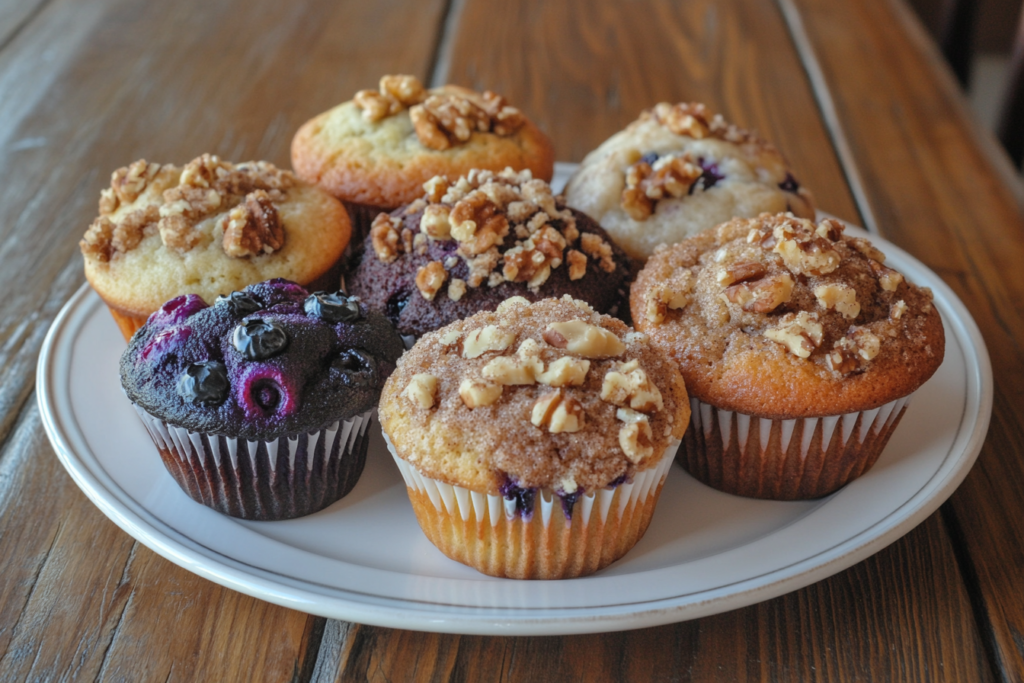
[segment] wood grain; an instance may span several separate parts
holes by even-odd
[[[258,601],[205,581],[153,554],[112,525],[74,486],[47,445],[32,398],[35,360],[46,329],[61,306],[82,281],[78,239],[95,214],[98,194],[114,169],[138,158],[181,163],[205,151],[236,160],[263,158],[287,166],[291,134],[306,119],[394,70],[428,75],[444,7],[443,2],[312,2],[301,5],[269,1],[150,3],[121,0],[50,0],[0,46],[0,257],[0,453],[0,641],[0,680],[309,680],[325,620]]]
[[[334,656],[334,665],[318,668],[313,683],[360,681],[547,681],[855,681],[994,681],[972,621],[970,604],[964,592],[948,590],[961,583],[938,517],[933,517],[911,534],[845,573],[783,597],[754,606],[690,622],[620,633],[562,637],[492,637],[439,635],[352,625],[341,628],[330,622],[321,647],[321,663]]]
[[[992,137],[978,128],[940,57],[900,2],[887,0],[835,3],[819,0],[797,0],[857,157],[857,161],[885,236],[915,254],[943,277],[964,302],[982,331],[995,371],[995,405],[989,433],[978,463],[949,503],[949,517],[978,605],[979,624],[1003,678],[1024,681],[1024,525],[1024,313],[1024,282],[1019,265],[1024,261],[1024,225],[1019,183]]]
[[[449,81],[500,91],[534,118],[554,139],[558,159],[576,162],[603,140],[635,119],[641,111],[660,101],[702,101],[735,123],[757,130],[787,155],[797,177],[815,193],[820,208],[857,223],[858,215],[817,110],[817,106],[776,6],[757,0],[675,2],[652,0],[625,3],[576,0],[554,3],[537,0],[515,3],[467,0],[453,47]]]

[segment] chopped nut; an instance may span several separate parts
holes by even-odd
[[[484,353],[494,351],[504,351],[515,341],[515,335],[505,331],[494,325],[488,325],[482,328],[475,329],[467,334],[463,347],[463,357],[469,359],[478,357]]]
[[[547,370],[536,374],[536,381],[542,384],[558,387],[569,386],[579,386],[584,383],[590,364],[590,360],[583,360],[567,356],[558,359],[549,364]]]
[[[590,233],[585,233],[581,235],[580,244],[582,251],[599,262],[601,269],[608,273],[614,272],[616,266],[613,257],[613,251],[611,246],[606,241],[596,234]]]
[[[389,263],[397,259],[399,252],[399,244],[400,236],[397,229],[401,224],[400,219],[391,217],[388,213],[381,213],[376,216],[371,226],[371,238],[373,249],[379,260],[385,263]]]
[[[465,405],[471,409],[479,407],[491,405],[499,399],[504,388],[499,384],[498,385],[469,379],[465,379],[460,384],[459,391],[460,397]]]
[[[566,258],[568,265],[568,274],[571,281],[578,280],[585,276],[587,261],[587,257],[581,252],[574,249],[567,253]]]
[[[80,243],[80,249],[85,256],[92,256],[103,262],[108,262],[113,254],[111,243],[114,229],[114,223],[104,216],[99,216],[89,227]]]
[[[826,309],[834,308],[847,319],[854,319],[859,315],[861,308],[856,298],[856,291],[847,285],[825,284],[814,288],[814,294],[821,306]]]
[[[760,313],[767,313],[790,300],[794,286],[794,281],[788,273],[783,272],[777,275],[752,282],[745,282],[729,286],[724,292],[725,296],[730,302],[740,305],[743,310]]]
[[[461,254],[466,260],[469,271],[468,285],[471,287],[478,287],[490,277],[500,258],[499,250],[495,247],[481,254],[471,258],[463,253]]]
[[[447,273],[440,261],[431,261],[425,266],[418,268],[415,279],[415,283],[422,296],[429,301],[433,300],[436,294],[440,289],[447,277]]]
[[[158,226],[159,233],[164,246],[180,253],[185,253],[198,245],[201,240],[201,236],[191,223],[182,215],[172,215],[160,219]]]
[[[426,92],[418,78],[410,75],[385,75],[379,80],[379,93],[388,95],[406,107],[419,103],[425,98]]]
[[[228,256],[239,258],[271,253],[282,248],[284,241],[284,229],[277,211],[266,191],[257,190],[247,195],[243,204],[231,210],[226,218],[222,219],[223,233],[222,248]]]
[[[907,309],[907,306],[904,300],[900,300],[891,306],[890,311],[890,318],[894,320],[900,320]]]
[[[626,170],[626,186],[622,193],[620,205],[635,221],[643,221],[652,215],[657,201],[666,197],[678,198],[687,194],[691,187],[702,174],[703,170],[695,164],[689,154],[677,155],[668,154],[660,157],[653,167],[645,161],[636,162]]]
[[[502,241],[509,231],[509,225],[505,216],[498,211],[498,207],[479,191],[474,191],[456,204],[449,214],[450,230],[451,235],[460,242],[460,248],[471,256],[481,254]]]
[[[451,225],[449,221],[450,208],[442,204],[431,204],[424,209],[420,224],[420,229],[432,239],[440,240],[449,239],[451,236]]]
[[[550,323],[543,334],[544,341],[557,348],[563,348],[572,353],[587,358],[604,358],[617,356],[625,352],[625,345],[613,332],[580,320]]]
[[[449,188],[450,184],[447,177],[443,175],[439,175],[433,177],[422,185],[426,194],[425,198],[432,203],[437,203],[442,201]]]
[[[837,341],[827,358],[830,368],[837,373],[847,375],[865,367],[866,363],[874,359],[880,351],[881,339],[865,327],[852,327],[847,335]]]
[[[634,463],[639,463],[653,454],[653,433],[648,421],[645,419],[625,424],[619,430],[619,445],[625,455]]]
[[[869,259],[869,264],[873,272],[878,279],[880,285],[884,291],[894,292],[903,280],[903,276],[898,272],[885,266],[880,262],[873,259]]]
[[[111,188],[107,188],[100,191],[99,212],[101,216],[109,215],[118,209],[119,200],[115,191]]]
[[[823,329],[817,317],[817,313],[809,313],[805,311],[795,313],[788,313],[781,318],[776,327],[765,330],[764,336],[783,345],[792,353],[801,358],[808,358],[813,351],[823,342]]]
[[[885,254],[874,246],[869,240],[859,237],[852,237],[846,241],[859,252],[869,259],[876,261],[881,264],[886,260]]]
[[[149,181],[156,175],[160,168],[160,164],[151,164],[142,159],[113,172],[111,179],[111,188],[116,196],[120,203],[127,204],[133,203],[145,189]]]
[[[429,409],[434,406],[438,380],[435,376],[425,373],[420,373],[413,376],[406,388],[402,391],[401,396],[405,397],[424,410]]]
[[[474,131],[487,132],[491,126],[491,120],[487,112],[467,98],[448,93],[431,95],[423,103],[412,107],[409,112],[417,134],[423,146],[440,151],[450,148],[454,144],[467,141]]]
[[[464,296],[467,290],[467,286],[465,281],[454,277],[449,284],[447,292],[449,299],[457,302]]]
[[[811,240],[779,239],[776,233],[776,242],[773,251],[781,256],[786,266],[795,273],[808,275],[821,276],[832,272],[838,268],[841,258],[839,254],[827,240],[819,237]]]
[[[111,246],[115,252],[124,253],[137,247],[144,237],[146,227],[159,219],[159,213],[156,205],[151,205],[143,209],[138,209],[129,213],[121,218],[115,225],[111,240]]]
[[[542,395],[535,403],[531,412],[531,424],[541,428],[547,428],[550,433],[573,433],[581,430],[584,425],[584,416],[582,405],[576,400],[565,395],[559,390]]]
[[[488,362],[481,371],[484,377],[503,385],[531,385],[536,383],[538,375],[543,373],[543,364],[538,358],[530,356],[499,356]]]
[[[815,230],[815,234],[830,241],[835,242],[841,239],[846,227],[838,220],[825,218],[817,226]]]
[[[444,333],[440,339],[440,343],[444,346],[449,346],[458,341],[461,337],[461,332],[455,329],[450,329]]]
[[[652,110],[653,117],[661,124],[677,135],[683,135],[698,139],[706,138],[711,132],[708,124],[711,114],[705,105],[694,103],[683,103],[672,105],[665,103],[659,103]]]
[[[668,280],[651,288],[647,295],[645,316],[650,322],[657,323],[663,322],[669,309],[678,310],[686,307],[690,302],[695,279],[691,271],[684,268],[676,269]]]
[[[505,300],[498,305],[496,312],[500,315],[502,315],[514,308],[529,305],[529,300],[521,296],[514,296]]]
[[[399,101],[388,95],[372,90],[361,90],[356,93],[353,99],[354,104],[361,109],[363,118],[370,122],[376,122],[400,112],[404,109]]]
[[[761,278],[767,273],[767,269],[763,264],[754,262],[748,262],[733,265],[720,270],[717,275],[717,280],[720,285],[727,286],[749,280]]]
[[[628,362],[619,364],[617,368],[606,373],[602,386],[601,395],[602,400],[620,406],[647,413],[664,409],[663,399],[659,389],[648,377],[636,359]]]

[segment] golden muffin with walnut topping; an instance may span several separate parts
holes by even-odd
[[[753,219],[735,219],[671,247],[658,249],[641,272],[631,292],[631,309],[636,325],[677,362],[691,395],[692,419],[678,459],[694,477],[725,492],[772,499],[815,498],[836,490],[871,467],[906,410],[910,395],[936,371],[944,355],[944,332],[930,290],[912,285],[899,273],[884,265],[885,255],[864,238],[845,236],[843,223],[829,219],[817,223],[788,214],[765,214]]]
[[[101,193],[99,213],[81,242],[86,278],[108,306],[127,340],[166,301],[185,294],[197,294],[211,305],[216,297],[268,279],[285,278],[312,289],[336,290],[341,256],[350,238],[351,226],[342,203],[321,190],[266,162],[229,163],[206,153],[182,167],[138,161],[113,173],[111,187]]]
[[[535,177],[550,181],[553,171],[554,149],[548,137],[504,98],[489,91],[482,93],[452,85],[427,90],[414,75],[389,75],[381,78],[378,90],[359,90],[351,100],[311,119],[298,130],[292,142],[292,164],[298,176],[327,190],[346,203],[356,225],[356,239],[362,239],[374,217],[381,211],[390,211],[421,196],[423,184],[436,175],[462,176],[474,168],[498,171],[508,167],[518,170],[529,169]]]
[[[389,446],[403,474],[417,519],[428,538],[448,556],[488,574],[512,578],[569,578],[595,572],[625,554],[645,532],[689,414],[686,390],[673,362],[621,321],[597,313],[586,303],[567,297],[531,303],[517,296],[502,303],[495,312],[482,312],[426,335],[400,359],[382,394],[378,412]]]
[[[751,132],[726,122],[721,115],[714,115],[705,105],[696,103],[660,103],[587,155],[565,190],[568,205],[591,215],[632,258],[645,261],[659,244],[673,244],[734,217],[753,217],[763,212],[788,211],[812,219],[815,215],[811,194],[799,184],[777,148]]]

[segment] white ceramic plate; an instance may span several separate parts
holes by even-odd
[[[476,634],[560,634],[623,630],[691,619],[767,600],[839,572],[896,540],[931,514],[961,482],[979,452],[991,416],[992,372],[980,333],[961,302],[932,271],[896,247],[874,237],[892,265],[914,282],[931,287],[946,327],[946,358],[935,376],[920,389],[879,461],[867,474],[826,499],[807,502],[773,502],[734,497],[703,486],[674,465],[647,534],[626,557],[591,577],[553,582],[494,579],[447,559],[428,542],[417,526],[399,474],[377,430],[370,444],[366,470],[352,494],[318,514],[284,522],[246,522],[223,516],[188,499],[165,470],[150,439],[120,389],[117,364],[125,343],[100,299],[85,285],[65,306],[46,338],[38,364],[38,397],[46,432],[67,471],[91,500],[122,529],[167,559],[212,581],[277,604],[327,617],[398,628]]]

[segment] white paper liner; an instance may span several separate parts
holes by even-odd
[[[401,473],[408,488],[425,493],[438,511],[460,516],[463,521],[468,521],[472,512],[477,520],[489,522],[493,528],[503,518],[511,521],[516,515],[516,501],[507,499],[500,495],[481,493],[435,480],[422,474],[398,455],[388,435],[384,433],[385,442]],[[579,518],[585,526],[594,514],[599,515],[602,523],[606,521],[616,491],[621,491],[617,513],[620,517],[656,492],[667,476],[681,441],[672,441],[656,465],[635,475],[633,481],[614,487],[586,493],[578,498],[569,523]],[[535,497],[533,515],[540,515],[546,528],[549,524],[554,510],[563,515],[560,497],[549,489],[539,489]]]
[[[312,502],[315,509],[302,511],[302,503],[293,503],[300,508],[299,514],[308,514],[327,505],[347,493],[354,481],[335,496],[331,487],[337,483],[328,480],[332,467],[337,471],[339,462],[346,456],[365,454],[365,439],[375,408],[346,420],[340,420],[322,430],[264,441],[195,432],[164,422],[133,403],[135,409],[153,441],[161,451],[166,451],[181,462],[178,469],[165,462],[173,477],[194,500],[234,516],[255,519],[274,518],[245,508],[252,507],[241,499],[247,496],[261,497],[255,491],[256,487],[272,485],[268,481],[260,482],[261,477],[268,480],[284,479],[294,485],[296,495],[327,496],[322,500]],[[185,473],[198,469],[202,471],[203,480]],[[296,457],[305,453],[305,463],[296,468]],[[321,440],[324,444],[322,457],[315,457]],[[271,505],[278,503],[287,508],[291,501],[273,501]],[[266,457],[266,466],[261,465],[261,449]],[[251,490],[231,490],[230,485]],[[222,472],[232,481],[226,482]]]

